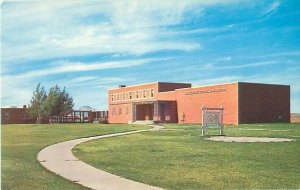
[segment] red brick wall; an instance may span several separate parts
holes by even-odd
[[[130,121],[132,117],[131,112],[132,114],[132,108],[131,104],[126,103],[124,104],[120,104],[110,105],[109,108],[108,115],[108,119],[109,123],[128,123],[128,121]],[[128,109],[128,114],[125,112],[127,112],[126,109]],[[121,110],[121,115],[120,112],[120,108]]]
[[[166,92],[160,93],[156,96],[160,100],[176,100],[177,104],[177,111],[176,115],[177,119],[176,120],[181,123],[183,112],[185,116],[185,123],[202,123],[202,115],[201,108],[202,106],[211,107],[219,107],[223,106],[225,110],[224,111],[224,124],[237,124],[237,83],[232,83],[228,84],[210,86],[182,89],[178,89],[172,92]]]
[[[168,122],[181,122],[183,113],[185,116],[185,123],[202,123],[202,117],[201,106],[212,107],[224,107],[224,116],[223,120],[225,124],[251,123],[262,122],[289,122],[290,116],[290,86],[246,83],[233,83],[216,85],[193,88],[189,88],[191,84],[165,83],[150,83],[148,84],[115,89],[109,91],[109,123],[128,123],[132,118],[132,102],[155,101],[159,101],[163,106],[165,114],[161,116],[163,121]],[[154,89],[154,97],[150,97],[150,90],[147,91],[144,98],[143,89]],[[111,94],[119,94],[119,101],[114,96],[114,101],[111,101]],[[133,98],[129,99],[129,91],[133,92]],[[136,91],[139,91],[139,98],[136,100]],[[122,110],[122,115],[119,114],[120,107]],[[128,114],[125,113],[128,106]],[[123,92],[124,94],[125,99],[123,99]],[[142,115],[145,116],[144,112]]]
[[[202,123],[202,112],[201,110],[202,106],[209,107],[219,107],[224,106],[224,113],[223,122],[226,124],[237,124],[237,83],[233,83],[231,84],[218,85],[195,88],[180,90],[178,90],[177,95],[178,119],[181,123],[183,112],[185,115],[185,123]]]
[[[109,123],[127,123],[131,121],[132,117],[132,108],[131,103],[133,102],[150,101],[154,101],[159,99],[158,97],[159,91],[161,92],[170,90],[174,90],[179,88],[183,88],[190,87],[192,84],[172,83],[167,83],[155,82],[151,83],[139,85],[113,89],[109,90],[108,95],[109,109],[108,107],[109,114],[108,119]],[[177,121],[177,117],[175,111],[173,111],[174,105],[172,104],[165,107],[166,111],[169,115],[168,120],[170,117],[170,122],[173,121],[173,122]],[[119,115],[120,107],[125,114],[126,107],[129,107],[129,115]],[[151,90],[152,88],[155,96],[151,97]],[[113,109],[117,110],[113,116]],[[131,92],[132,94],[132,99],[129,98]],[[135,97],[138,90],[138,98]],[[114,101],[112,101],[112,95],[114,95]],[[145,91],[145,97],[144,97],[144,89]],[[125,99],[122,98],[125,97]]]
[[[1,108],[1,124],[20,124],[35,123],[34,119],[32,119],[30,118],[28,113],[29,109],[27,108]]]
[[[257,123],[280,122],[290,122],[290,87],[285,85],[272,85],[266,84],[244,83],[239,83],[239,123]]]
[[[131,121],[132,119],[132,107],[131,103],[133,102],[148,101],[155,100],[158,90],[158,83],[156,82],[154,83],[150,83],[142,85],[131,86],[120,88],[113,89],[109,90],[108,95],[108,100],[109,104],[108,109],[108,122],[111,123],[127,123]],[[151,97],[151,89],[155,90],[154,91],[154,97]],[[119,111],[120,107],[122,111],[122,113],[123,114],[119,115]],[[147,90],[145,92],[146,97],[144,97],[143,90]],[[129,95],[130,91],[132,94],[132,99],[130,99],[130,93]],[[138,90],[138,98],[136,98],[136,93]],[[126,114],[126,110],[128,106],[128,115]],[[112,95],[114,95],[114,101],[112,101]],[[123,95],[125,95],[125,99],[123,99]],[[113,110],[115,110],[115,114],[113,114]],[[119,99],[117,99],[117,96],[119,96]]]

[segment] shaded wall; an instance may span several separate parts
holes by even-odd
[[[190,88],[191,86],[191,84],[187,83],[171,83],[163,82],[159,82],[158,85],[158,92],[162,92],[173,91],[176,89],[186,88]]]
[[[138,104],[140,105],[136,105],[136,120],[153,120],[153,104]]]
[[[290,86],[284,85],[257,84],[253,83],[239,83],[239,123],[259,123],[286,122],[290,122]]]

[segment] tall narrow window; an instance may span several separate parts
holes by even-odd
[[[139,96],[139,91],[136,91],[136,97],[138,100]]]
[[[143,98],[146,98],[146,90],[143,90]]]
[[[129,99],[132,99],[132,92],[129,92]]]
[[[114,101],[114,95],[111,95],[111,101]]]
[[[125,100],[125,93],[123,93],[123,100]]]
[[[5,117],[3,117],[7,120],[11,119],[10,118],[10,113],[9,112],[5,112]]]
[[[116,111],[116,110],[115,106],[112,110],[112,116],[114,116]]]
[[[151,89],[151,95],[149,96],[154,97],[154,91],[155,90]]]
[[[117,100],[119,100],[119,94],[117,94]]]
[[[119,116],[123,115],[122,114],[122,108],[119,108]]]
[[[26,119],[27,117],[26,113],[23,113],[21,117],[21,119]]]
[[[129,115],[129,107],[126,107],[126,115]]]

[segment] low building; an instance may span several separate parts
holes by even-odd
[[[35,123],[35,121],[34,119],[30,117],[29,112],[29,108],[28,108],[25,106],[21,107],[23,108],[12,107],[8,108],[1,108],[1,124],[30,124]]]
[[[290,122],[290,86],[286,85],[265,84],[238,82],[197,87],[192,88],[191,84],[185,83],[154,82],[145,84],[130,86],[120,85],[119,88],[108,90],[108,96],[109,114],[108,119],[109,123],[132,123],[138,121],[146,121],[164,123],[201,123],[202,119],[201,110],[202,106],[209,107],[224,107],[224,115],[223,120],[225,124],[261,123],[278,122]]]

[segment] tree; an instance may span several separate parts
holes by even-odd
[[[47,116],[61,116],[70,113],[72,110],[74,105],[73,100],[66,91],[65,86],[62,91],[58,85],[53,86],[55,87],[50,88],[48,95],[47,95],[45,90],[43,86],[42,88],[40,82],[33,93],[30,106],[30,115],[35,118],[37,123],[41,123],[42,117]]]
[[[50,88],[49,93],[45,101],[45,109],[48,116],[59,116],[64,115],[71,112],[73,108],[74,104],[73,102],[73,98],[69,96],[64,87],[62,91],[61,90],[56,84],[54,87]]]
[[[35,118],[37,123],[41,123],[41,120],[42,118],[45,114],[44,103],[47,97],[44,87],[41,87],[41,84],[39,83],[36,88],[34,92],[33,90],[33,95],[30,103],[30,115]]]
[[[70,113],[73,109],[74,106],[73,99],[66,91],[64,86],[64,88],[62,92],[61,91],[62,103],[62,110],[61,114],[65,114]]]

